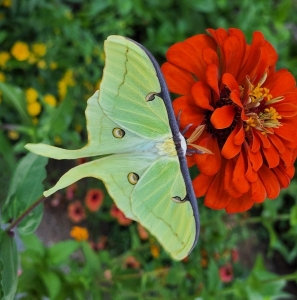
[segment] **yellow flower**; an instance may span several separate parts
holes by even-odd
[[[12,1],[10,0],[2,0],[1,5],[5,7],[10,7],[12,3]]]
[[[50,69],[53,70],[57,69],[58,66],[56,62],[51,62],[50,65]]]
[[[46,67],[46,62],[43,60],[39,60],[37,64],[38,68],[43,69],[47,68]]]
[[[27,105],[27,110],[30,116],[34,117],[40,114],[41,110],[41,104],[38,102],[32,102]]]
[[[63,100],[67,92],[67,85],[65,81],[64,80],[60,80],[58,83],[58,93],[61,100]]]
[[[33,64],[37,62],[37,57],[32,53],[30,53],[30,55],[28,59],[28,62],[31,64]]]
[[[150,248],[152,256],[155,258],[158,258],[160,254],[160,248],[155,244],[151,244]]]
[[[26,95],[26,99],[28,103],[32,103],[36,101],[38,97],[38,93],[35,89],[31,87],[31,88],[26,89],[25,93]]]
[[[57,101],[55,97],[51,94],[46,94],[44,97],[44,102],[53,107],[55,107],[57,105]]]
[[[66,84],[70,86],[74,86],[75,85],[75,81],[73,77],[73,71],[71,70],[67,70],[65,74],[64,75],[63,79],[65,80]]]
[[[77,226],[74,226],[71,231],[70,234],[70,236],[74,238],[75,240],[79,241],[83,241],[88,239],[89,235],[88,230],[85,228]]]
[[[19,42],[15,42],[11,50],[11,54],[18,60],[20,61],[24,61],[28,59],[30,55],[30,53],[28,45],[26,43],[18,41]]]
[[[35,55],[39,57],[41,57],[45,55],[47,50],[46,45],[45,45],[41,43],[37,43],[32,45],[32,49]]]
[[[10,58],[10,56],[9,52],[3,51],[1,52],[0,53],[0,65],[1,67],[5,67],[6,63]]]
[[[5,74],[2,72],[0,72],[0,82],[4,82],[6,78],[5,79]]]
[[[9,130],[7,134],[8,134],[9,139],[13,140],[17,140],[19,137],[19,133],[17,131],[13,130]]]

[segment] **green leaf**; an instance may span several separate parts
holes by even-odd
[[[52,136],[54,136],[58,134],[67,130],[71,122],[73,117],[73,113],[74,105],[71,99],[70,93],[68,92],[64,100],[63,101],[56,110],[49,122],[50,126],[50,127],[49,131]]]
[[[10,300],[14,299],[14,296],[16,291],[18,278],[17,274],[18,262],[17,251],[15,242],[14,238],[5,232],[0,229],[0,296],[1,300]]]
[[[55,272],[47,270],[42,270],[40,273],[41,280],[42,280],[47,290],[49,298],[52,299],[56,299],[56,298],[60,291],[62,286],[61,281],[59,277]]]
[[[29,234],[31,235],[25,235],[21,236],[21,238],[23,242],[26,249],[27,250],[31,249],[33,250],[41,256],[43,256],[45,252],[45,248],[44,246],[38,237],[34,234]]]
[[[16,163],[15,157],[13,153],[13,149],[9,141],[6,137],[2,131],[0,131],[0,146],[1,144],[0,151],[0,155],[1,153],[4,159],[7,163],[8,167],[9,167],[10,171],[13,171],[15,169]]]
[[[21,118],[23,123],[28,125],[32,125],[32,121],[30,117],[27,112],[26,105],[25,95],[23,91],[20,88],[6,83],[0,82],[0,91],[2,92],[3,96],[3,101],[4,101],[9,105],[13,107],[19,114]]]
[[[82,248],[86,262],[86,267],[89,271],[91,273],[99,273],[97,272],[101,269],[100,265],[100,261],[99,258],[87,242],[83,241],[82,244],[81,242]]]
[[[290,225],[293,227],[297,225],[297,204],[295,204],[290,210]]]
[[[207,273],[207,286],[209,291],[216,291],[220,288],[221,284],[220,278],[219,275],[219,270],[217,265],[213,259],[211,259],[208,266]]]
[[[58,265],[64,262],[68,259],[70,255],[80,247],[80,243],[76,242],[76,241],[69,240],[67,241],[63,241],[58,243],[54,245],[50,248],[48,250],[48,259],[50,264]]]
[[[45,166],[48,159],[31,153],[28,153],[18,164],[12,179],[9,189],[8,195],[4,205],[4,219],[8,220],[10,218],[15,219],[42,196],[44,189],[42,182],[46,176]],[[26,216],[19,225],[19,229],[22,234],[31,234],[37,227],[41,220],[42,208],[34,208],[36,209]]]

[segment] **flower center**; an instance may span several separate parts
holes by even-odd
[[[206,110],[205,117],[204,116],[205,121],[206,129],[212,136],[216,138],[220,147],[222,147],[228,137],[234,129],[236,125],[240,119],[241,108],[234,104],[232,100],[230,98],[230,90],[226,87],[225,87],[221,90],[220,95],[220,99],[215,103],[214,108],[214,109],[222,107],[228,105],[233,105],[235,112],[234,119],[232,123],[228,128],[220,129],[215,128],[212,124],[210,120],[213,111]]]
[[[277,128],[282,125],[280,121],[279,121],[282,117],[278,113],[275,108],[270,105],[276,102],[283,100],[283,97],[273,98],[271,94],[270,95],[270,90],[264,87],[261,87],[261,83],[258,83],[256,87],[250,84],[250,91],[247,98],[247,102],[244,107],[246,116],[248,117],[248,120],[245,120],[244,125],[245,131],[249,131],[253,128],[259,130],[264,135],[271,133],[268,128]]]
[[[243,126],[246,132],[246,139],[249,144],[251,134],[250,130],[255,129],[259,130],[263,135],[270,134],[269,128],[279,128],[282,124],[279,120],[283,118],[271,104],[284,100],[284,96],[273,98],[268,88],[261,87],[261,84],[265,81],[266,77],[264,75],[264,80],[260,81],[256,86],[252,85],[248,79],[247,85],[249,88],[240,87],[240,99],[243,105],[244,112],[247,119],[243,119]],[[233,121],[229,127],[222,129],[218,129],[214,127],[210,120],[213,113],[213,111],[206,110],[204,118],[206,129],[211,135],[217,139],[220,149],[225,144],[226,140],[242,117],[242,108],[235,104],[230,98],[230,90],[225,86],[220,92],[220,99],[215,103],[214,108],[215,109],[228,105],[232,105],[235,112]]]

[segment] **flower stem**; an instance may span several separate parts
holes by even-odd
[[[46,197],[41,196],[38,200],[33,203],[17,218],[7,227],[5,231],[8,232],[9,232],[20,223],[23,219],[24,218],[36,207],[43,202],[46,198]]]

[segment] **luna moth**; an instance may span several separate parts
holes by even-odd
[[[197,242],[199,234],[199,215],[197,203],[186,162],[187,145],[190,139],[186,140],[180,132],[178,123],[174,114],[169,93],[159,65],[149,51],[135,41],[119,36],[109,36],[104,45],[106,61],[100,88],[88,101],[86,111],[88,142],[85,147],[75,150],[67,150],[44,144],[28,144],[24,146],[33,153],[56,159],[72,159],[95,156],[105,156],[75,167],[62,176],[55,186],[44,192],[46,197],[61,189],[66,187],[84,177],[94,177],[103,181],[109,193],[119,208],[128,217],[142,224],[159,242],[174,260],[181,260],[189,254]],[[196,136],[204,129],[199,128],[195,131]],[[198,153],[204,153],[205,149],[198,149]]]

